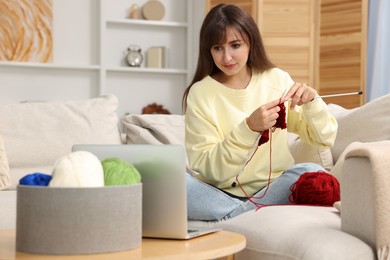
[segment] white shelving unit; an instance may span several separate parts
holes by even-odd
[[[86,1],[72,0],[53,0],[53,30],[54,46],[52,63],[10,62],[0,61],[0,99],[0,103],[15,102],[27,100],[65,100],[91,98],[105,94],[115,94],[119,99],[118,115],[122,116],[127,113],[141,113],[143,107],[154,102],[162,105],[173,113],[181,113],[181,97],[192,76],[193,64],[193,21],[192,13],[193,7],[193,0],[160,0],[165,8],[165,14],[163,19],[159,21],[128,19],[128,12],[132,4],[142,7],[148,0],[90,0]],[[146,68],[145,63],[147,49],[154,46],[165,46],[168,51],[168,62],[166,68]],[[128,46],[134,44],[139,45],[142,49],[144,61],[140,68],[129,67],[125,61]]]

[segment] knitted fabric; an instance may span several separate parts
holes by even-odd
[[[271,130],[274,131],[275,131],[276,128],[284,129],[287,127],[286,120],[286,109],[284,103],[280,103],[278,106],[280,107],[280,111],[278,112],[279,116],[276,121],[276,124],[273,126]],[[269,141],[269,138],[270,130],[268,129],[264,131],[263,130],[262,135],[258,143],[258,147],[259,146]]]

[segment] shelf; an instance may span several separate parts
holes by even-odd
[[[150,73],[169,74],[186,74],[188,70],[178,69],[158,68],[140,68],[120,67],[112,67],[110,68],[106,68],[106,71],[109,72],[122,72],[141,73]]]
[[[122,24],[135,25],[140,26],[138,25],[149,26],[168,27],[181,27],[185,28],[189,25],[186,23],[178,22],[158,21],[141,20],[133,19],[119,19],[117,20],[106,20],[107,24]]]
[[[117,114],[138,113],[146,105],[154,102],[165,105],[172,113],[181,113],[181,95],[187,85],[188,85],[192,63],[191,55],[193,22],[190,8],[193,7],[193,0],[164,0],[165,12],[163,20],[129,19],[127,14],[129,6],[129,2],[122,0],[116,4],[112,4],[112,0],[101,0],[100,31],[100,54],[101,70],[99,82],[99,93],[113,93],[122,99]],[[148,48],[162,46],[166,48],[165,59],[167,66],[163,68],[147,68]],[[126,61],[127,47],[132,44],[140,46],[145,62],[139,67],[128,67]],[[139,0],[134,2],[140,6],[144,3]],[[123,102],[127,97],[130,101]]]
[[[45,63],[29,62],[16,62],[4,61],[0,61],[0,67],[4,67],[27,68],[37,68],[52,69],[56,69],[77,70],[99,70],[101,66],[95,65],[84,65],[64,64]]]

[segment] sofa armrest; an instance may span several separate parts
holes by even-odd
[[[378,142],[366,143],[355,142],[349,145],[345,152],[345,160],[343,164],[340,178],[341,188],[341,229],[359,238],[367,243],[377,250],[378,255],[378,259],[386,259],[390,249],[390,216],[390,202],[388,198],[390,197],[390,141],[382,141]]]

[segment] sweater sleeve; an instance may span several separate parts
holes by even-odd
[[[305,142],[314,146],[321,147],[325,148],[333,146],[334,142],[336,138],[338,125],[336,120],[328,111],[326,103],[320,98],[316,98],[311,102],[307,104],[301,106],[297,106],[294,110],[290,110],[287,119],[288,131],[298,134],[301,140]]]
[[[186,122],[185,142],[190,166],[192,169],[199,172],[203,180],[211,184],[223,182],[237,175],[238,172],[245,161],[259,134],[250,130],[246,123],[246,120],[243,120],[233,127],[233,129],[227,134],[222,133],[217,126],[218,123],[216,119],[218,116],[209,111],[195,102],[198,99],[188,96],[188,105],[185,118]]]

